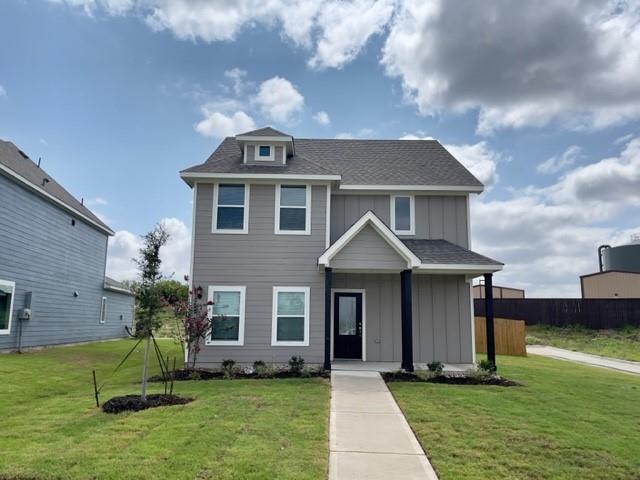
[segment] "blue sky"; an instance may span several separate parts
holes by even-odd
[[[203,2],[184,0],[5,0],[0,5],[0,138],[16,143],[77,197],[81,197],[119,233],[112,241],[108,269],[120,279],[134,274],[129,260],[140,242],[137,237],[162,219],[168,219],[174,238],[164,255],[167,269],[181,276],[186,269],[191,215],[191,190],[178,178],[179,169],[204,161],[224,135],[242,127],[272,125],[297,137],[349,136],[367,138],[435,137],[489,186],[473,203],[473,248],[508,263],[495,282],[527,288],[531,295],[579,295],[578,275],[596,270],[595,247],[602,242],[624,243],[639,229],[640,179],[640,35],[638,6],[614,1],[599,9],[590,1],[547,1],[544,8],[525,7],[526,12],[500,1],[488,1],[479,12],[475,2],[403,2],[391,0],[353,0],[349,2]]]

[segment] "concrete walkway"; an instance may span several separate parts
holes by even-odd
[[[611,358],[590,354],[562,349],[554,347],[538,345],[531,345],[527,347],[527,353],[558,359],[571,361],[599,367],[617,370],[635,374],[640,374],[640,362],[636,362]]]
[[[331,399],[329,480],[358,479],[376,480],[397,479],[409,480],[416,479],[438,480],[425,454],[379,373],[366,371],[332,371],[332,394]]]

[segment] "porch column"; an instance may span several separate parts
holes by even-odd
[[[485,309],[486,327],[487,359],[495,365],[495,348],[494,325],[493,298],[492,273],[489,273],[484,274],[485,296]]]
[[[331,300],[332,278],[332,268],[328,267],[325,267],[325,303],[324,307],[325,325],[324,350],[324,364],[323,366],[325,370],[331,370],[331,365],[330,353],[331,345]]]
[[[413,344],[412,337],[412,270],[402,270],[401,274],[401,322],[402,344],[402,363],[401,368],[409,372],[414,372],[412,344]]]

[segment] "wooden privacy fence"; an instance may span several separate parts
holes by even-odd
[[[640,326],[640,299],[544,299],[494,299],[494,313],[495,317],[524,320],[527,325],[533,325],[538,324],[563,327],[574,325],[580,325],[588,328],[597,329],[622,328],[627,325]],[[485,315],[484,299],[474,299],[474,306],[476,315]]]
[[[525,331],[525,322],[521,320],[516,320],[500,318],[494,318],[494,333],[496,354],[502,355],[521,356],[526,356]],[[475,317],[475,344],[477,353],[486,353],[486,321],[485,317]]]

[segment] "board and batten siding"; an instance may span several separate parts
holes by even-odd
[[[462,275],[436,275],[414,274],[412,284],[413,346],[414,362],[423,363],[438,361],[449,363],[473,363],[473,341],[470,302],[470,286]],[[401,307],[400,274],[352,274],[336,273],[333,277],[333,289],[364,289],[366,300],[365,310],[366,354],[366,361],[400,362],[402,357],[401,334]]]
[[[274,234],[275,208],[275,185],[250,184],[249,216],[248,234],[212,234],[213,184],[198,183],[197,187],[195,220],[193,282],[194,286],[201,286],[206,295],[209,286],[246,286],[244,340],[244,346],[203,345],[198,357],[198,365],[207,368],[215,367],[224,359],[232,359],[241,364],[251,364],[257,360],[276,363],[286,363],[292,355],[301,355],[309,363],[322,363],[324,353],[324,274],[318,269],[317,259],[325,249],[326,211],[327,187],[323,185],[312,186],[311,205],[311,235],[278,235]],[[284,347],[271,345],[272,332],[273,286],[309,286],[310,290],[309,346]]]
[[[407,262],[368,224],[339,252],[331,259],[331,266],[335,269],[395,269],[399,271],[407,268]]]
[[[444,196],[420,195],[415,195],[415,235],[408,236],[400,234],[400,238],[431,239],[444,239],[468,249],[467,197],[459,195]],[[347,195],[333,194],[331,200],[331,243],[335,242],[344,232],[369,210],[373,211],[384,223],[390,226],[390,195]]]
[[[0,349],[12,349],[17,347],[18,311],[24,307],[25,293],[32,292],[32,319],[23,323],[22,346],[27,347],[91,341],[126,336],[122,322],[109,321],[99,324],[102,295],[106,294],[103,289],[108,236],[4,176],[0,176],[0,279],[15,282],[16,286],[10,335],[0,335]],[[75,217],[75,227],[71,222]]]

